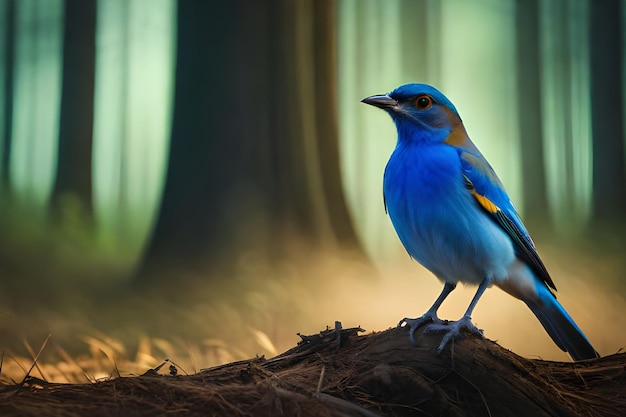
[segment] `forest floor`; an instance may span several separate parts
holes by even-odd
[[[338,322],[335,329],[328,329],[312,336],[301,336],[302,340],[297,346],[271,359],[258,357],[206,369],[191,375],[183,375],[173,363],[167,361],[139,376],[125,376],[84,384],[68,384],[52,383],[30,376],[18,383],[0,385],[0,415],[6,416],[186,416],[517,416],[624,416],[626,411],[626,352],[588,361],[572,363],[524,359],[488,340],[470,336],[453,343],[440,354],[435,351],[441,335],[417,331],[417,346],[411,345],[405,328],[396,328],[360,336],[361,328],[342,329]]]

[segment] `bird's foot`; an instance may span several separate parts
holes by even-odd
[[[415,331],[421,326],[428,323],[444,327],[447,321],[441,320],[435,313],[427,312],[422,316],[418,318],[404,318],[398,323],[398,327],[403,327],[408,326],[410,330],[409,334],[411,342],[415,345],[416,343],[414,335]]]
[[[483,331],[475,326],[472,322],[470,316],[464,316],[459,320],[454,322],[450,322],[450,324],[446,325],[438,323],[434,323],[428,326],[424,331],[427,332],[445,332],[445,333],[437,349],[437,353],[441,353],[448,343],[460,336],[462,332],[478,335],[483,338]]]

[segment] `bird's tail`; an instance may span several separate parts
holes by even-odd
[[[550,291],[545,287],[538,290],[538,297],[532,300],[524,300],[553,340],[563,351],[568,352],[574,360],[581,360],[597,358],[598,354],[584,334],[567,312]]]

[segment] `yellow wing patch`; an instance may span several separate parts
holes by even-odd
[[[472,189],[471,192],[474,197],[484,209],[491,213],[495,213],[499,211],[500,209],[492,202],[486,197],[477,193],[475,189]]]

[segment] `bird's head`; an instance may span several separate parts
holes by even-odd
[[[464,141],[467,136],[460,117],[455,107],[442,93],[432,86],[424,84],[405,84],[387,94],[371,96],[362,100],[364,103],[378,107],[389,113],[396,125],[400,140],[405,140],[421,142],[444,141],[454,145],[458,142]]]

